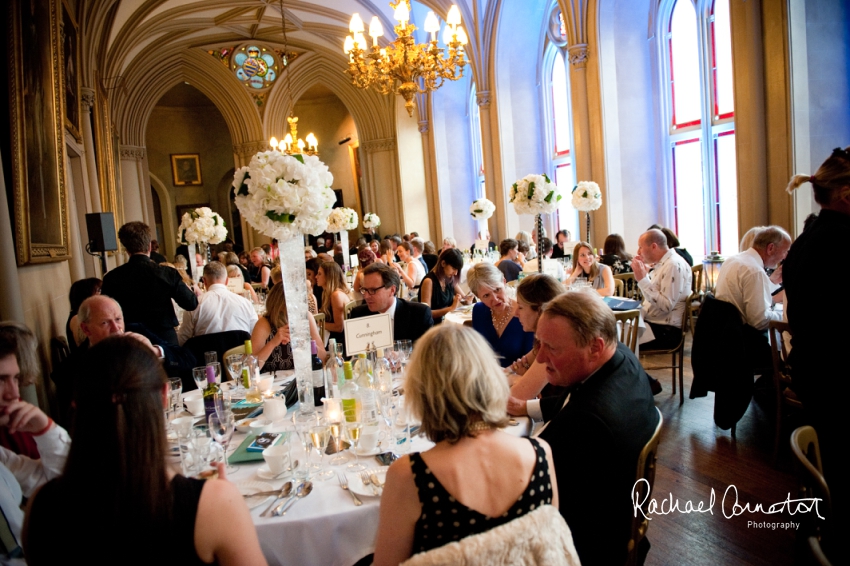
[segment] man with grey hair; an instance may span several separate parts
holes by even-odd
[[[659,229],[650,229],[640,236],[638,243],[638,253],[631,262],[635,279],[644,297],[644,301],[641,308],[645,320],[653,332],[655,339],[640,346],[642,351],[675,348],[681,339],[682,318],[691,292],[692,274],[691,268],[681,256],[668,247],[666,235]],[[654,266],[653,273],[649,274],[649,266]]]
[[[227,286],[228,279],[226,267],[218,261],[212,261],[205,266],[203,272],[203,279],[206,291],[201,297],[197,310],[184,312],[182,323],[178,331],[178,340],[181,347],[191,337],[234,330],[242,330],[251,333],[258,319],[257,313],[250,302],[243,297],[229,290]]]
[[[783,311],[774,308],[773,292],[778,289],[782,274],[781,263],[786,256],[791,245],[790,235],[779,226],[769,226],[757,233],[751,247],[745,251],[731,256],[726,259],[719,274],[715,290],[715,298],[734,304],[740,313],[745,326],[744,331],[745,346],[750,353],[753,367],[757,369],[765,369],[771,366],[772,361],[767,333],[770,320],[783,320]],[[767,276],[766,269],[776,269],[772,278]]]
[[[551,445],[559,490],[573,494],[560,500],[560,511],[570,527],[581,562],[587,564],[621,564],[625,561],[632,515],[631,496],[638,456],[655,431],[659,421],[646,373],[633,353],[617,339],[616,321],[612,312],[598,295],[572,291],[561,295],[542,307],[536,331],[539,348],[536,360],[545,367],[548,383],[567,388],[561,396],[542,399],[540,407],[546,423],[537,435]]]

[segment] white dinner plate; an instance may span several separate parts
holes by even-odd
[[[352,452],[356,452],[357,455],[363,457],[376,455],[382,452],[380,444],[374,448],[370,450],[366,450],[361,447],[356,450],[351,450]]]
[[[236,485],[242,495],[248,495],[255,493],[270,491],[274,490],[274,487],[270,484],[262,481],[244,480],[236,483]],[[260,505],[273,496],[267,495],[259,495],[261,496],[247,497],[243,498],[250,510]]]
[[[346,472],[346,475],[349,481],[349,486],[350,490],[360,496],[375,497],[376,495],[371,485],[365,487],[360,478],[360,472]],[[375,473],[382,484],[385,483],[388,466],[366,469],[364,472]],[[380,496],[381,490],[379,488],[377,496]]]

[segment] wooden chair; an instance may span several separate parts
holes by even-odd
[[[663,419],[660,410],[656,407],[659,418],[657,426],[653,434],[640,453],[636,468],[634,495],[637,501],[643,501],[653,487],[656,469],[658,447]],[[627,566],[632,566],[639,563],[639,543],[645,538],[650,520],[639,513],[634,513],[631,524],[631,535],[628,544]]]
[[[349,320],[351,310],[365,302],[364,300],[358,300],[356,301],[352,301],[346,304],[344,308],[344,318]]]
[[[785,389],[791,386],[791,369],[787,361],[787,352],[785,342],[783,338],[783,333],[791,331],[788,323],[780,321],[770,321],[768,329],[773,363],[773,383],[775,391],[775,407],[776,411],[774,449],[774,461],[778,456],[779,446],[783,415],[785,408],[798,411],[802,410],[802,404],[799,400],[785,395]]]
[[[678,380],[680,400],[680,407],[684,402],[683,369],[685,335],[689,326],[691,310],[687,306],[683,311],[681,326],[681,336],[679,341],[675,348],[654,350],[641,350],[641,356],[646,355],[653,355],[670,354],[672,358],[670,366],[654,366],[650,367],[644,366],[644,369],[649,370],[665,369],[669,368],[672,369],[672,382],[673,394],[675,394],[677,389],[676,378],[676,371],[678,368]],[[691,295],[685,303],[689,305],[694,295]]]
[[[620,341],[629,347],[632,352],[636,354],[638,333],[639,326],[640,310],[636,309],[614,312],[615,319],[619,322]]]
[[[698,314],[703,300],[704,292],[702,288],[703,284],[703,264],[699,264],[692,266],[692,282],[691,287],[692,291],[692,295],[688,303],[691,310],[691,319],[695,318]]]
[[[624,285],[623,297],[639,301],[643,301],[643,297],[633,273],[622,273],[614,275],[614,279],[622,281]]]
[[[615,282],[615,289],[614,296],[620,297],[624,297],[624,290],[625,288],[624,281],[619,279],[615,279],[614,284]]]
[[[319,335],[324,339],[326,317],[325,313],[319,313],[314,315],[313,315],[319,331]]]
[[[818,504],[818,513],[811,512],[802,515],[801,519],[804,523],[800,534],[807,537],[814,536],[821,543],[821,526],[827,526],[832,517],[830,492],[823,475],[823,470],[817,434],[814,428],[807,425],[798,428],[791,433],[790,443],[792,452],[796,459],[799,491],[799,498],[817,498],[821,500]]]

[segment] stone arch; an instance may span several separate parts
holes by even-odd
[[[292,99],[289,98],[283,79],[273,88],[268,99],[263,126],[265,139],[270,136],[270,132],[287,130],[286,119],[292,106],[309,87],[316,83],[321,83],[334,93],[346,107],[353,118],[361,141],[393,138],[395,134],[395,124],[394,99],[390,95],[384,96],[371,89],[367,90],[354,88],[345,73],[345,67],[338,62],[317,54],[305,54],[293,61],[291,68],[285,72],[292,72],[291,81]]]
[[[224,66],[199,48],[187,51],[174,51],[175,65],[161,65],[162,60],[135,67],[128,72],[128,84],[132,85],[129,97],[114,104],[114,114],[117,118],[119,133],[124,144],[144,146],[147,123],[153,108],[165,92],[181,81],[188,82],[211,100],[225,119],[234,146],[263,139],[263,130],[258,110],[249,93]]]

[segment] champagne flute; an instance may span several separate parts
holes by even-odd
[[[234,433],[234,420],[231,413],[225,416],[217,414],[210,414],[208,422],[210,432],[214,439],[223,447],[227,473],[231,473],[237,471],[236,467],[231,465],[228,460],[228,445]]]
[[[360,436],[362,429],[362,423],[358,421],[354,421],[352,422],[346,422],[344,425],[346,435],[348,439],[352,444],[354,448],[353,452],[355,456],[355,462],[348,465],[348,468],[354,471],[359,471],[367,468],[359,462],[358,448]]]
[[[309,432],[313,446],[318,452],[320,457],[319,472],[314,475],[314,479],[325,480],[333,476],[333,471],[324,469],[324,457],[330,437],[330,428],[327,424],[310,427]]]

